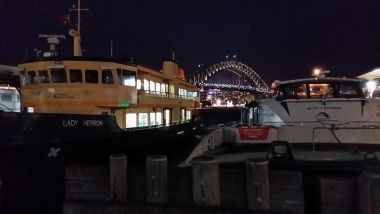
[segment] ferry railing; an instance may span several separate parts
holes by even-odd
[[[136,130],[153,129],[167,127],[183,124],[189,123],[193,122],[194,119],[189,119],[187,120],[175,122],[173,122],[166,124],[151,125],[145,126],[133,127],[127,128],[123,128],[123,130],[134,131],[132,130]]]
[[[181,95],[173,93],[163,92],[156,91],[144,90],[139,90],[139,95],[150,96],[162,97],[171,98],[175,98],[175,99],[179,98],[187,100],[198,100],[201,98],[197,97],[189,96],[185,95]]]

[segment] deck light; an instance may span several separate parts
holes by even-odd
[[[373,93],[377,87],[377,85],[376,81],[370,80],[372,81],[368,81],[366,84],[366,86],[370,95],[371,98]]]
[[[321,72],[321,70],[317,68],[315,70],[314,68],[313,75],[315,76],[319,76]]]
[[[325,77],[326,73],[327,74],[331,72],[328,70],[323,70],[319,68],[315,68],[313,71],[312,77],[313,76],[317,78],[321,78]]]

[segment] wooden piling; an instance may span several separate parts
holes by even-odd
[[[368,214],[374,214],[380,212],[380,203],[378,203],[380,200],[380,163],[376,162],[377,163],[370,163],[365,165],[363,169],[361,174],[358,179],[358,200],[359,204],[358,209],[359,209],[357,213]]]
[[[219,166],[216,161],[214,157],[201,156],[196,158],[192,160],[192,168],[193,190],[193,200],[196,205],[215,206],[220,206],[221,202],[220,191],[219,168]]]
[[[246,162],[246,188],[248,204],[248,208],[254,210],[270,210],[270,200],[269,181],[269,177],[268,160],[262,160],[248,159]]]
[[[152,155],[147,157],[146,162],[146,199],[147,203],[156,203],[163,204],[167,203],[167,157],[163,155]]]
[[[110,193],[111,199],[116,200],[126,201],[127,199],[127,156],[123,154],[114,154],[110,156],[110,185],[111,189]]]

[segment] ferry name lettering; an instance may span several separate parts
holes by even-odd
[[[78,125],[78,120],[63,120],[62,123],[63,127],[73,127]]]
[[[308,107],[305,109],[310,110],[342,110],[342,107],[340,106],[310,106],[312,107]]]
[[[103,126],[103,121],[101,120],[84,120],[82,124],[82,126],[91,127],[98,127]]]

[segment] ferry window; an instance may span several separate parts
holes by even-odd
[[[86,70],[85,73],[85,77],[86,83],[98,83],[98,71],[96,70]]]
[[[113,79],[112,72],[111,70],[102,70],[102,83],[105,84],[112,84],[114,83]]]
[[[186,119],[186,113],[185,109],[181,108],[181,117],[180,118],[181,122],[185,121]]]
[[[12,100],[12,95],[10,94],[1,94],[1,101],[11,102]]]
[[[37,84],[36,73],[35,71],[28,71],[27,74],[28,83],[31,84]]]
[[[70,82],[73,83],[82,83],[82,71],[78,69],[71,69],[69,70],[70,78]]]
[[[193,92],[193,97],[199,97],[198,92]]]
[[[139,113],[139,127],[149,126],[148,125],[148,113]]]
[[[126,113],[126,128],[131,128],[136,127],[137,121],[136,113]]]
[[[150,121],[150,125],[152,126],[156,125],[156,113],[155,112],[151,112],[149,115],[150,120],[148,121]]]
[[[342,83],[338,86],[339,88],[338,97],[351,98],[357,98],[361,96],[358,93],[358,92],[357,88],[355,84],[346,84]]]
[[[334,94],[332,85],[328,84],[309,84],[310,92],[310,98],[315,98],[330,97],[334,97]]]
[[[156,125],[161,125],[162,123],[162,113],[160,112],[156,112]]]
[[[191,120],[191,111],[189,110],[187,110],[186,114],[186,118],[187,120]]]
[[[136,72],[122,69],[117,69],[118,76],[119,82],[120,85],[131,86],[136,86]]]
[[[138,78],[136,83],[137,85],[136,86],[139,91],[142,87],[140,78],[139,80]]]
[[[40,83],[49,83],[49,78],[48,71],[46,70],[40,70],[39,72],[38,70],[39,82]]]
[[[62,68],[54,68],[50,70],[52,71],[51,72],[52,82],[55,83],[63,83],[67,82],[66,75],[66,70]]]
[[[145,79],[143,81],[144,85],[143,83],[144,91],[149,93],[149,81]]]
[[[155,89],[156,93],[156,94],[160,94],[160,83],[156,83],[156,91]]]
[[[155,82],[151,81],[148,83],[150,83],[149,90],[152,92],[156,91],[155,90]]]
[[[161,95],[165,95],[165,84],[161,84],[161,88],[160,89]]]

